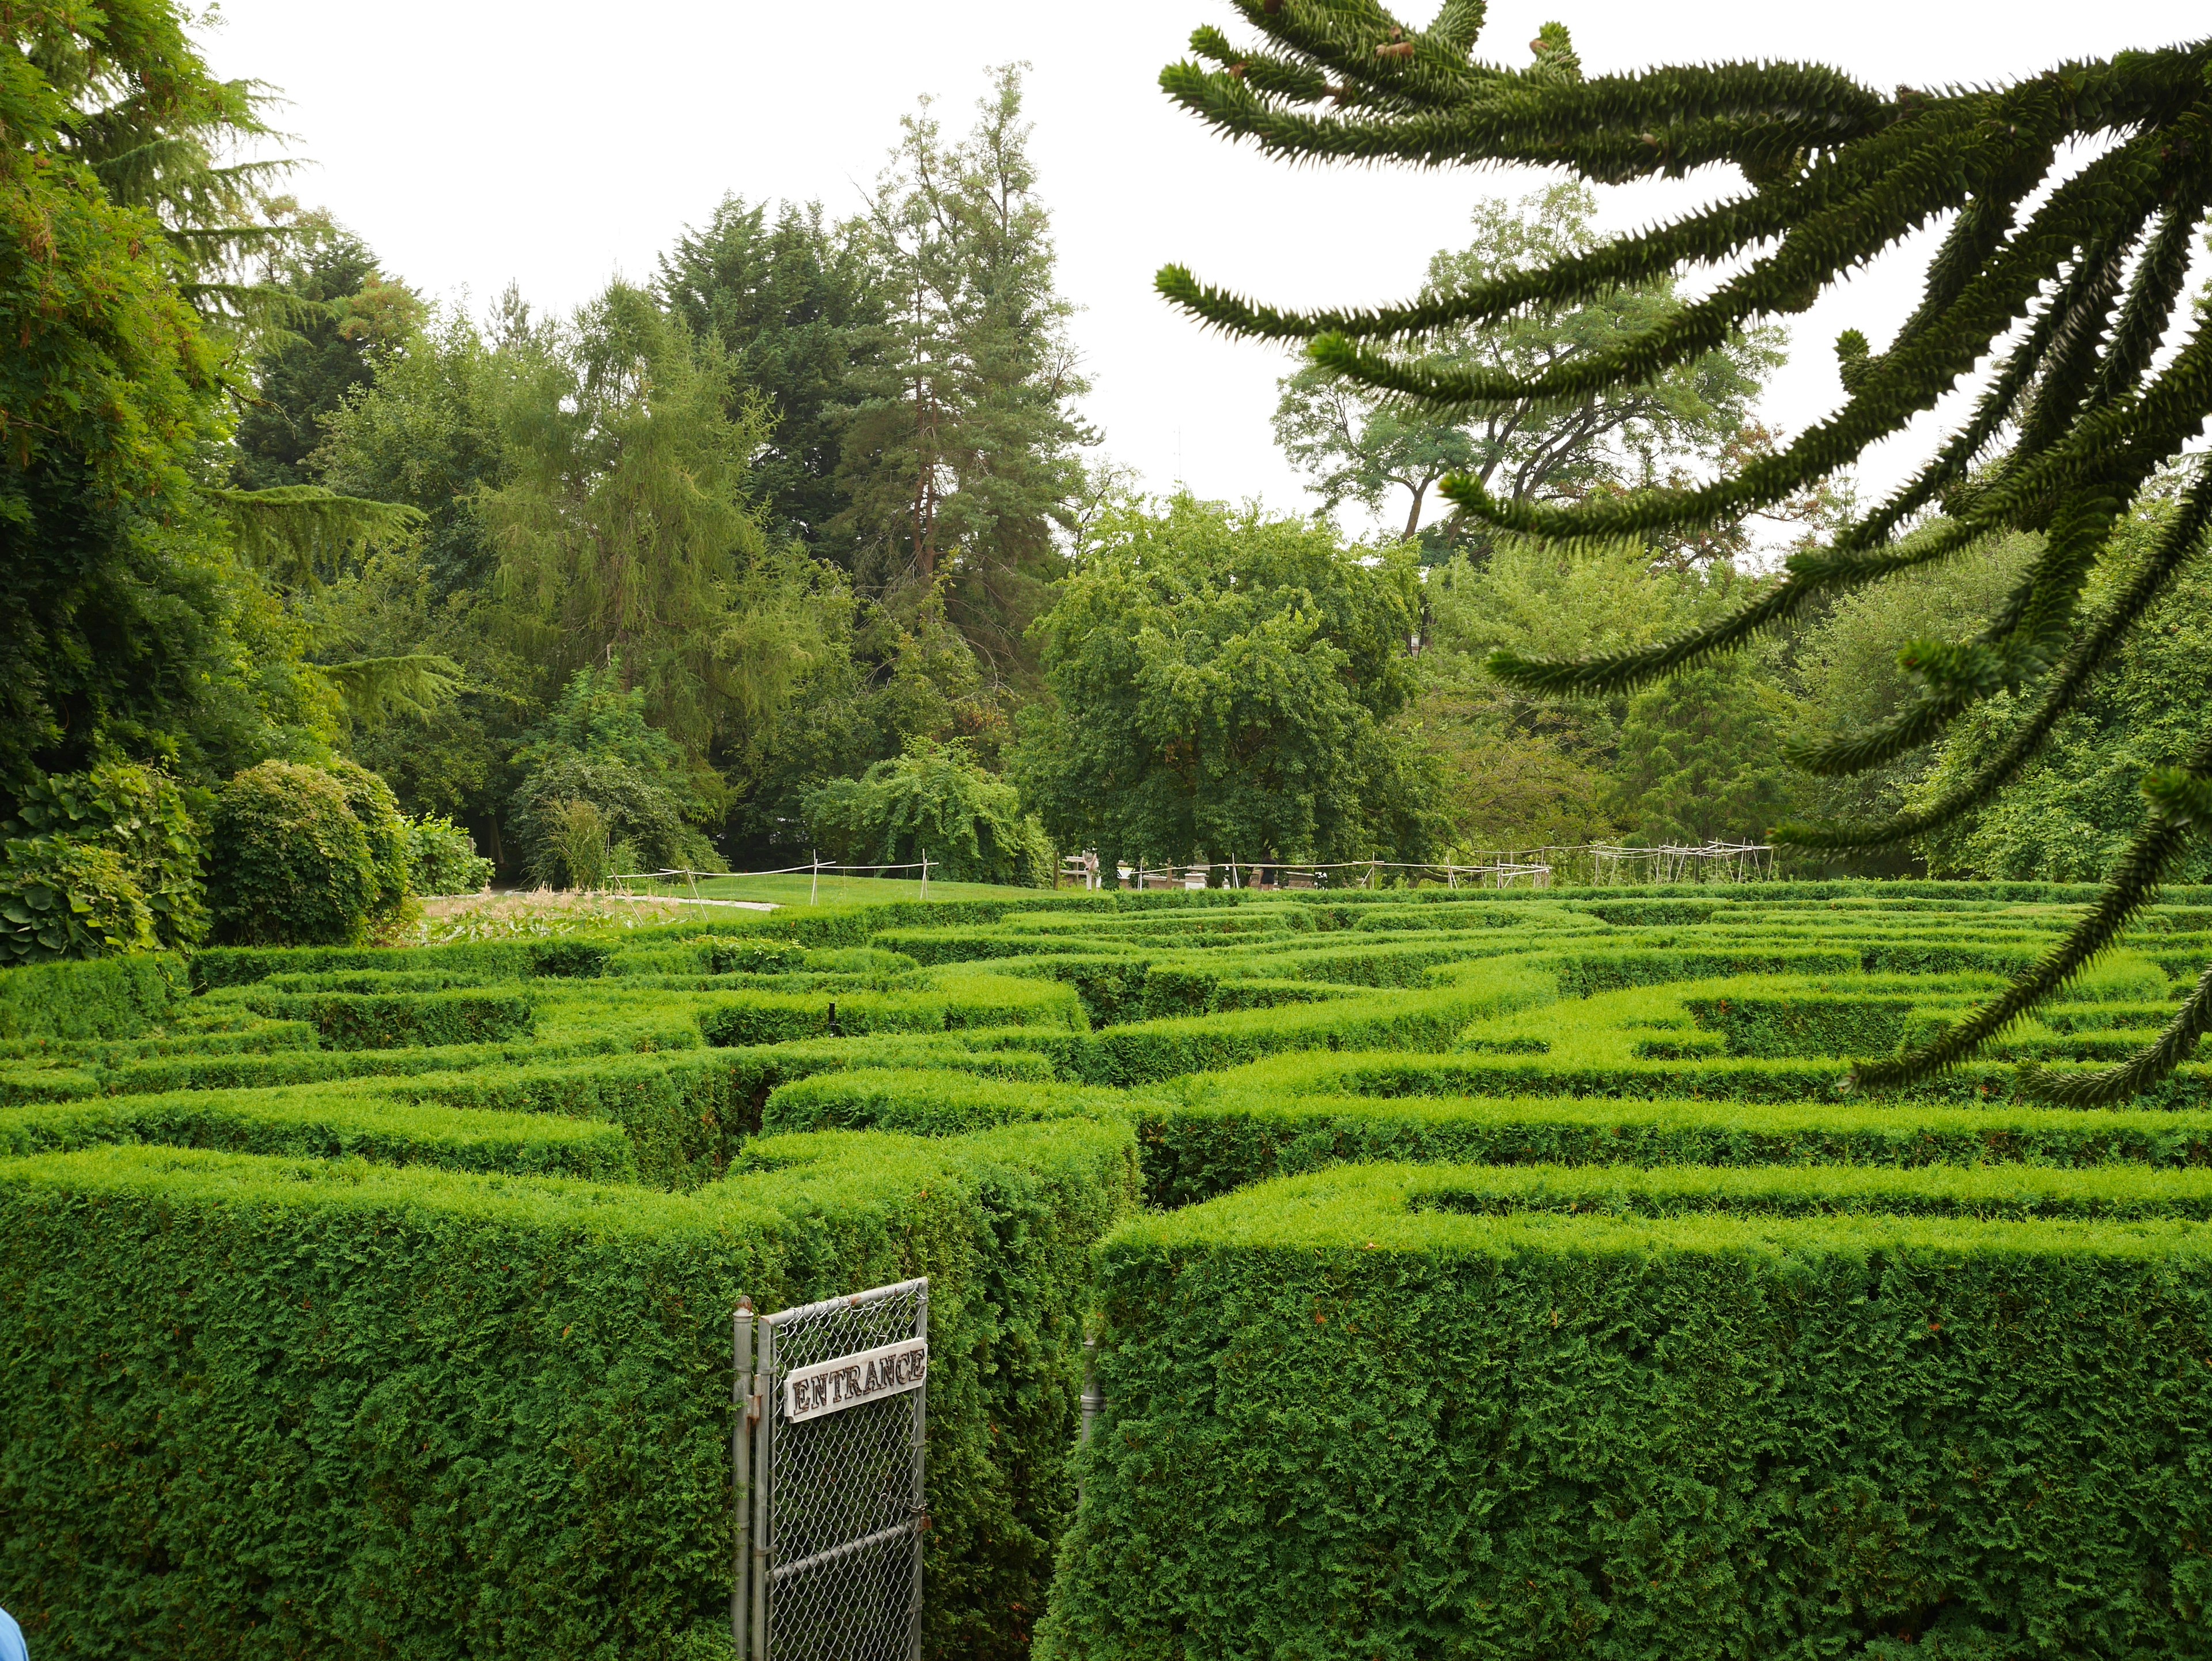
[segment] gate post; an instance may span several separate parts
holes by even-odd
[[[927,1384],[926,1381],[916,1393],[917,1403],[914,1419],[913,1490],[916,1504],[926,1506],[925,1464]],[[921,1661],[922,1645],[921,1621],[923,1568],[920,1530],[927,1528],[928,1521],[926,1510],[919,1519],[913,1566],[910,1661]],[[914,1336],[926,1342],[928,1336],[928,1281],[925,1277],[918,1287]]]
[[[731,1614],[733,1643],[739,1661],[750,1656],[746,1610],[751,1558],[750,1518],[751,1475],[750,1469],[754,1389],[752,1378],[753,1312],[750,1297],[740,1296],[733,1312],[732,1456],[735,1539]]]
[[[751,1643],[747,1652],[751,1661],[763,1661],[768,1649],[768,1603],[771,1546],[769,1494],[772,1476],[774,1405],[765,1393],[775,1386],[776,1328],[763,1322],[754,1402],[755,1463],[759,1475],[753,1489],[754,1508],[751,1534],[750,1612]]]

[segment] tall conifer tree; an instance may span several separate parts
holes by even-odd
[[[1699,664],[1826,597],[1946,560],[1996,534],[2032,531],[2043,545],[1990,625],[1972,638],[1899,642],[1923,692],[1888,724],[1793,753],[1814,774],[1855,774],[1928,743],[2000,690],[2028,700],[2033,715],[1934,800],[1879,823],[1790,826],[1781,834],[1807,848],[1869,849],[1905,843],[1975,812],[2008,788],[2204,544],[2212,514],[2212,469],[2190,460],[2179,507],[2105,604],[2085,607],[2082,591],[2119,518],[2212,414],[2212,317],[2163,356],[2212,194],[2212,40],[2068,64],[2015,84],[1883,94],[1825,66],[1747,63],[1585,78],[1565,27],[1546,24],[1523,70],[1475,58],[1483,0],[1447,0],[1427,28],[1409,27],[1370,0],[1236,0],[1265,44],[1247,48],[1208,26],[1193,35],[1194,58],[1163,72],[1165,91],[1219,130],[1284,158],[1547,165],[1604,184],[1735,164],[1747,188],[1677,220],[1527,271],[1376,309],[1287,313],[1202,284],[1179,266],[1160,273],[1161,291],[1210,325],[1249,338],[1304,340],[1313,361],[1356,384],[1465,411],[1531,399],[1570,400],[1652,380],[1761,320],[1804,312],[1832,283],[1934,222],[1947,223],[1917,308],[1880,352],[1854,330],[1836,343],[1847,399],[1832,417],[1712,483],[1568,506],[1501,502],[1464,476],[1440,488],[1468,513],[1522,534],[1566,541],[1682,535],[1773,505],[1815,486],[1960,385],[1985,357],[1996,366],[1969,412],[1907,483],[1788,563],[1784,581],[1727,619],[1653,648],[1573,663],[1494,656],[1492,672],[1530,690],[1613,693]],[[2010,988],[1914,1052],[1857,1069],[1863,1085],[1899,1085],[1954,1064],[2065,983],[2146,905],[2178,855],[2212,826],[2212,731],[2182,764],[2148,775],[2145,824],[2069,939]],[[1422,351],[1438,334],[1741,259],[1741,269],[1626,340],[1525,377]],[[2121,1098],[2164,1077],[2212,1027],[2212,970],[2154,1043],[2130,1062],[2048,1093],[2082,1104]]]
[[[853,378],[879,347],[884,307],[864,228],[825,222],[821,204],[781,204],[770,219],[769,204],[726,197],[704,228],[688,229],[661,262],[657,288],[670,311],[696,336],[714,335],[729,355],[734,372],[732,418],[741,417],[745,398],[763,399],[774,424],[753,469],[753,484],[772,531],[797,537],[818,553],[850,557],[827,529],[847,503],[837,479],[842,429],[854,392]]]
[[[850,524],[864,545],[858,574],[867,587],[933,587],[943,592],[946,611],[988,666],[1002,680],[1027,673],[1031,658],[1023,636],[1062,563],[1054,527],[1070,527],[1084,483],[1079,448],[1089,438],[1071,406],[1085,389],[1063,326],[1073,308],[1056,293],[1049,222],[1027,153],[1018,68],[1000,69],[968,138],[949,144],[927,111],[908,119],[868,220],[891,315],[844,441]]]

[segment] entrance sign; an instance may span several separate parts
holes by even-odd
[[[927,1339],[914,1339],[793,1370],[785,1380],[785,1417],[792,1422],[800,1422],[923,1385],[928,1356]]]
[[[732,1450],[737,1505],[737,1547],[732,1598],[732,1632],[738,1661],[920,1661],[922,1536],[927,1529],[923,1469],[928,1355],[926,1278],[756,1317],[749,1299],[740,1299],[733,1321],[734,1414]]]

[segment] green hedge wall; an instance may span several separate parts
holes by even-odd
[[[709,1044],[728,1047],[774,1043],[828,1036],[937,1032],[963,1028],[1026,1027],[1082,1031],[1087,1025],[1074,989],[1054,983],[997,975],[945,976],[929,990],[837,995],[756,992],[720,998],[699,1011],[698,1028]]]
[[[859,1068],[817,1074],[778,1086],[767,1097],[761,1127],[769,1133],[836,1129],[874,1129],[931,1136],[963,1134],[998,1125],[1074,1116],[1126,1117],[1129,1098],[1121,1092],[1078,1086],[969,1077],[931,1070]]]
[[[1031,1049],[1049,1057],[1058,1075],[1071,1081],[1125,1088],[1235,1066],[1290,1051],[1394,1048],[1408,1051],[1446,1050],[1474,1020],[1549,1001],[1553,993],[1550,973],[1501,962],[1472,966],[1485,972],[1444,989],[1340,999],[1314,1005],[1275,1007],[1201,1017],[1141,1022],[1081,1035],[1025,1031],[975,1037],[978,1046]]]
[[[1125,1204],[1133,1172],[1126,1127],[1079,1120],[963,1138],[825,1135],[756,1143],[753,1171],[690,1197],[581,1183],[142,1147],[111,1147],[0,1163],[0,1595],[40,1654],[684,1656],[727,1654],[729,1311],[741,1290],[770,1308],[923,1272],[933,1276],[927,1648],[932,1657],[1019,1655],[1007,1610],[1042,1607],[1051,1543],[1068,1503],[1085,1247]]]
[[[1445,1167],[1371,1166],[1261,1186],[1198,1208],[1125,1223],[1101,1247],[1103,1415],[1079,1463],[1085,1491],[1037,1652],[1052,1661],[1195,1655],[1426,1661],[1436,1656],[1540,1657],[2203,1655],[2212,1644],[2212,1243],[2199,1225],[1972,1222],[1860,1216],[1836,1219],[1467,1217],[1413,1208],[1422,1194],[1496,1177]]]
[[[386,1165],[424,1165],[459,1171],[557,1175],[675,1187],[684,1172],[661,1165],[641,1170],[641,1148],[629,1127],[618,1123],[507,1112],[469,1111],[366,1097],[353,1088],[323,1086],[286,1092],[198,1092],[0,1110],[0,1155],[23,1155],[130,1141],[305,1159],[371,1160]]]
[[[129,1037],[147,1031],[170,1019],[185,984],[185,960],[173,953],[153,953],[138,956],[57,963],[0,970],[0,1039],[85,1039]]]
[[[275,1019],[303,1019],[313,1025],[327,1044],[336,1050],[374,1050],[480,1043],[526,1037],[534,1031],[535,1008],[529,997],[483,990],[451,990],[388,994],[332,992],[258,995],[248,1001],[251,1007]]]

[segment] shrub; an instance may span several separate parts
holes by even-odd
[[[614,852],[610,845],[606,818],[592,801],[577,797],[548,803],[544,808],[545,832],[544,853],[536,868],[544,878],[556,875],[561,886],[593,893],[605,889],[615,869]]]
[[[121,855],[112,849],[57,835],[7,841],[0,864],[0,964],[153,951],[160,945],[151,910]]]
[[[726,939],[705,936],[695,942],[699,962],[710,973],[718,975],[735,973],[779,974],[790,973],[806,965],[806,952],[794,942],[772,940]],[[882,953],[886,959],[894,954]]]
[[[496,870],[492,861],[477,855],[471,833],[446,816],[427,814],[406,821],[410,885],[418,896],[441,896],[479,893],[489,885]]]
[[[635,868],[723,869],[714,849],[694,824],[707,810],[685,770],[684,754],[673,740],[646,722],[642,689],[622,690],[619,662],[603,670],[580,669],[568,680],[552,713],[515,758],[524,775],[512,800],[514,841],[529,878],[544,885],[599,886],[610,866],[572,863],[569,855],[583,847],[567,839],[576,820],[571,804],[586,803],[598,813],[602,850],[626,842],[634,851]]]
[[[932,874],[950,880],[1050,888],[1057,877],[1057,855],[1038,820],[1023,813],[1016,788],[977,765],[964,741],[942,745],[918,740],[899,757],[874,764],[858,779],[831,780],[807,799],[806,815],[819,844],[844,863],[897,865],[930,861]]]
[[[52,837],[109,848],[118,854],[148,910],[156,940],[162,949],[188,948],[198,944],[206,932],[199,818],[184,788],[160,769],[111,759],[85,773],[41,776],[26,789],[7,834],[25,838]]]
[[[349,808],[363,829],[375,875],[376,891],[368,918],[372,933],[387,939],[416,912],[410,878],[410,849],[407,823],[391,789],[379,776],[349,761],[333,762],[329,770],[344,794]]]
[[[210,843],[209,897],[218,937],[244,945],[351,945],[363,940],[385,886],[368,837],[337,780],[317,768],[272,760],[238,774],[218,795]]]

